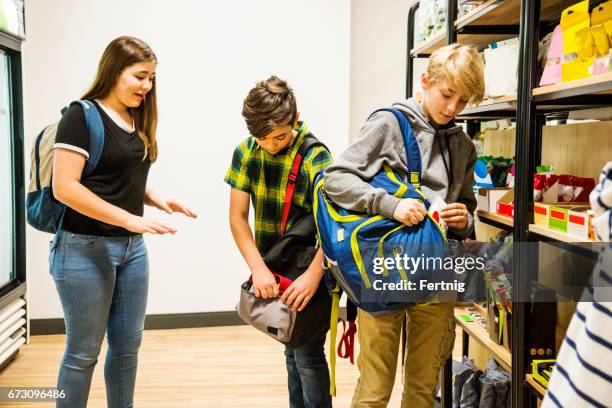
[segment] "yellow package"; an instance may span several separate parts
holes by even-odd
[[[566,61],[572,61],[578,55],[579,45],[576,36],[577,32],[581,30],[590,28],[590,18],[588,9],[589,5],[589,0],[585,0],[563,10],[560,23],[563,31],[563,49]]]
[[[595,57],[597,52],[593,38],[591,28],[583,28],[576,32],[576,41],[578,45],[578,60],[582,60],[582,61],[593,58]]]
[[[583,61],[579,60],[571,62],[565,63],[562,66],[562,81],[565,82],[571,81],[591,76],[589,69],[593,63],[594,59],[588,59],[590,60]]]
[[[603,24],[608,21],[612,20],[612,0],[606,2],[601,4],[593,9],[591,17],[591,26],[595,26],[598,25]]]
[[[593,9],[591,17],[591,31],[598,56],[606,56],[610,47],[612,47],[612,0],[610,0],[600,5]]]
[[[603,25],[599,25],[591,28],[591,33],[596,52],[597,56],[603,56],[607,55],[610,46],[608,38]]]
[[[608,38],[608,42],[611,47],[612,47],[612,20],[606,21],[603,25],[605,32]]]

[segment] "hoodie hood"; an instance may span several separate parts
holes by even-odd
[[[415,132],[422,131],[427,131],[433,133],[447,135],[449,136],[463,131],[462,127],[455,124],[454,120],[443,126],[439,126],[431,122],[420,103],[413,97],[402,102],[397,102],[392,105],[392,107],[404,112],[411,123]]]

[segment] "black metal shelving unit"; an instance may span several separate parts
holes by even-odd
[[[426,57],[435,49],[454,42],[475,43],[483,49],[488,42],[498,41],[491,36],[508,38],[519,35],[519,50],[517,94],[486,102],[479,106],[466,108],[457,119],[468,120],[472,127],[474,122],[499,118],[516,118],[516,130],[515,218],[511,223],[492,218],[479,218],[482,223],[513,232],[516,243],[541,242],[594,259],[597,251],[589,244],[580,244],[564,242],[549,236],[530,231],[530,226],[533,222],[533,179],[536,167],[541,162],[542,140],[542,128],[546,123],[546,116],[575,110],[612,105],[612,95],[601,92],[612,92],[612,74],[544,88],[537,88],[538,72],[537,61],[538,45],[542,33],[550,32],[555,23],[559,21],[562,10],[578,1],[546,0],[490,0],[457,22],[457,0],[447,0],[447,20],[446,33],[415,47],[414,40],[415,14],[419,6],[418,0],[410,8],[407,25],[407,46],[406,97],[413,96],[414,58]],[[542,393],[527,381],[528,365],[528,351],[526,345],[531,316],[531,310],[529,302],[513,302],[512,331],[512,407],[524,408],[536,406],[536,400],[543,397]],[[515,245],[514,252],[512,290],[514,299],[529,299],[531,283],[538,280],[537,254],[521,245]],[[442,373],[442,408],[452,407],[451,362],[449,358]],[[591,9],[604,0],[591,0]],[[463,342],[465,351],[467,341],[464,335]]]

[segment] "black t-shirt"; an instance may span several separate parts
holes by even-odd
[[[94,102],[96,107],[100,113],[104,127],[104,146],[100,161],[92,174],[85,178],[81,179],[81,183],[95,194],[104,200],[125,210],[134,215],[142,216],[144,209],[144,197],[150,163],[148,159],[143,160],[145,152],[144,144],[137,132],[128,132],[115,123],[98,104]],[[54,148],[64,148],[78,152],[88,157],[90,145],[90,138],[85,121],[83,111],[80,105],[75,104],[71,106],[59,122]],[[68,208],[61,228],[74,233],[90,235],[112,237],[136,235],[126,229],[95,220]]]

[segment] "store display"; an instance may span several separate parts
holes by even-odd
[[[514,158],[486,156],[479,156],[474,167],[475,193],[479,187],[488,188],[507,187],[508,175],[514,163]]]
[[[518,70],[517,72],[518,64],[519,42],[517,37],[512,39],[498,42],[490,44],[488,48],[484,50],[485,70],[484,69],[485,85],[485,92],[488,98],[492,98],[515,94],[517,90]]]
[[[612,43],[612,0],[596,6],[589,16],[589,1],[585,0],[567,7],[561,14],[561,22],[553,31],[550,46],[548,50],[546,65],[540,81],[540,87],[574,80],[594,75],[602,74],[610,71],[610,61],[612,57],[611,47]]]
[[[474,171],[474,180],[475,182],[474,187],[476,191],[479,188],[492,188],[494,187],[492,179],[487,164],[483,160],[479,159],[475,162]]]
[[[563,40],[564,62],[562,66],[562,80],[565,82],[582,78],[588,76],[588,68],[592,62],[592,58],[583,59],[586,52],[587,44],[582,43],[582,53],[579,53],[581,46],[580,38],[585,36],[576,35],[581,32],[583,33],[590,28],[590,18],[588,9],[589,1],[585,0],[566,8],[562,13],[561,18],[561,25],[563,32]]]
[[[548,52],[545,66],[539,85],[544,86],[556,84],[562,82],[562,66],[564,54],[563,49],[563,33],[561,25],[557,25],[552,33],[551,43]]]
[[[499,199],[496,204],[496,213],[502,215],[512,218],[514,218],[514,188],[507,190],[506,194]]]
[[[571,176],[567,175],[561,175],[558,180],[559,186],[558,200],[562,202],[572,202],[574,195],[574,186],[573,181]]]
[[[564,233],[568,233],[569,219],[569,212],[571,208],[576,214],[582,211],[586,211],[590,208],[588,205],[584,206],[580,206],[564,207],[552,205],[549,212],[549,217],[548,228],[560,232]],[[576,217],[576,221],[580,218],[581,220],[586,221],[580,217]]]
[[[453,408],[474,407],[478,407],[479,393],[478,381],[482,373],[476,366],[474,361],[464,356],[461,363],[454,364],[453,371],[455,375],[453,394]]]
[[[501,187],[497,188],[478,188],[477,193],[477,209],[488,212],[495,213],[496,209],[497,203],[510,189]]]
[[[545,388],[548,388],[549,383],[556,361],[557,360],[551,359],[545,360],[532,360],[532,373],[535,380],[541,385]]]
[[[586,203],[594,182],[588,178],[597,172],[592,167],[603,159],[596,153],[589,153],[588,149],[609,155],[606,142],[600,143],[598,137],[608,130],[598,133],[585,131],[569,143],[565,142],[565,129],[559,128],[560,137],[551,137],[551,129],[541,129],[541,122],[525,124],[517,122],[516,145],[505,142],[484,145],[478,136],[475,144],[481,152],[507,152],[522,146],[520,157],[542,157],[558,166],[557,171],[548,165],[540,169],[534,177],[533,196],[531,191],[516,190],[517,197],[527,197],[527,200],[516,200],[516,214],[523,222],[512,225],[496,217],[483,215],[479,218],[480,224],[512,230],[524,241],[550,242],[558,247],[550,251],[563,258],[573,251],[581,251],[590,246],[574,244],[593,237],[591,209]],[[521,13],[521,29],[530,31],[549,27],[554,29],[541,44],[541,61],[546,61],[539,84],[543,87],[599,74],[607,74],[599,80],[595,78],[540,90],[530,75],[522,75],[521,89],[533,91],[532,103],[525,107],[525,99],[518,96],[515,111],[530,114],[529,119],[537,116],[538,108],[556,105],[556,100],[561,100],[557,111],[577,115],[582,119],[609,120],[607,111],[596,114],[586,110],[574,111],[578,101],[595,106],[610,91],[607,80],[612,69],[612,24],[606,10],[610,2],[604,3],[572,0],[543,6],[546,10],[545,24]],[[500,315],[499,310],[505,310],[496,290],[490,291],[493,302],[489,303],[487,326],[491,336],[499,343],[509,343],[513,333],[503,330],[513,325],[524,329],[514,334],[521,336],[513,352],[522,355],[529,354],[529,361],[555,358],[555,340],[561,328],[556,326],[556,295],[551,289],[537,286],[532,289],[532,302],[527,302],[525,313]],[[479,210],[498,211],[512,216],[514,209],[513,192],[499,190],[487,159],[475,166],[476,196]],[[457,30],[457,41],[461,42],[469,37],[461,31],[462,24],[471,25],[471,33],[485,34],[477,29],[478,24],[511,24],[510,18],[504,18],[503,13],[512,11],[519,15],[520,4],[514,8],[507,2],[498,2],[503,6],[491,7],[495,12],[474,13],[472,23],[463,22]],[[549,263],[547,246],[538,245],[539,271],[529,271],[530,260],[523,256],[513,270],[516,279],[523,282],[533,280],[536,273],[546,282],[557,265],[556,258]],[[511,109],[505,100],[465,112],[465,119],[483,123],[478,114],[507,116]],[[530,61],[529,69],[533,68],[534,52],[541,36],[535,36],[527,39],[518,52],[522,59]],[[503,295],[505,288],[510,295],[512,276],[508,274],[497,275],[490,270],[491,281]],[[518,163],[518,173],[509,168],[504,185],[498,187],[513,187],[513,176],[517,174],[520,188],[524,186],[525,163]],[[482,380],[479,403],[489,406],[492,393],[490,381]],[[461,389],[473,373],[468,373],[454,390],[454,403],[461,402]],[[551,222],[551,210],[553,227],[556,221],[558,230],[546,232],[541,228],[532,228],[531,222],[548,229]],[[522,372],[513,372],[513,379],[522,383],[530,366]],[[528,399],[529,387],[522,387],[518,394],[523,402]],[[489,96],[496,94],[489,78],[486,91]],[[475,317],[467,313],[458,316],[459,321],[464,318],[477,322]],[[555,219],[557,210],[565,216],[559,225]],[[481,236],[490,232],[491,228],[482,228],[478,231]],[[491,46],[484,54],[494,54],[497,48]],[[483,346],[495,354],[497,346]],[[546,114],[548,125],[551,118],[545,108],[541,110]],[[499,92],[499,96],[508,96],[508,92]],[[562,17],[562,24],[554,25]],[[516,121],[526,120],[524,115]],[[542,375],[547,376],[544,366]],[[589,5],[594,7],[589,14]],[[561,246],[554,242],[565,242]],[[569,235],[564,237],[559,231]]]
[[[588,208],[586,207],[582,209],[575,207],[568,210],[568,224],[567,233],[574,236],[584,239],[589,239],[589,229],[591,214],[590,207]]]
[[[453,387],[453,408],[506,408],[510,406],[511,388],[511,381],[510,374],[498,366],[496,362],[491,358],[487,362],[484,373],[478,369],[473,360],[464,356],[461,362],[453,361],[454,386]]]
[[[445,0],[423,0],[419,2],[419,7],[417,11],[416,21],[415,42],[417,45],[425,42],[446,30],[446,17],[447,13]]]
[[[21,37],[25,37],[24,10],[24,0],[0,0],[0,28],[6,31]]]
[[[464,16],[482,5],[487,0],[459,0],[458,3],[458,8],[457,10],[458,14],[458,18],[460,18]]]
[[[531,317],[530,324],[526,333],[526,337],[528,354],[530,360],[546,357],[550,358],[554,356],[556,351],[557,300],[555,291],[538,282],[533,282],[531,293]]]

